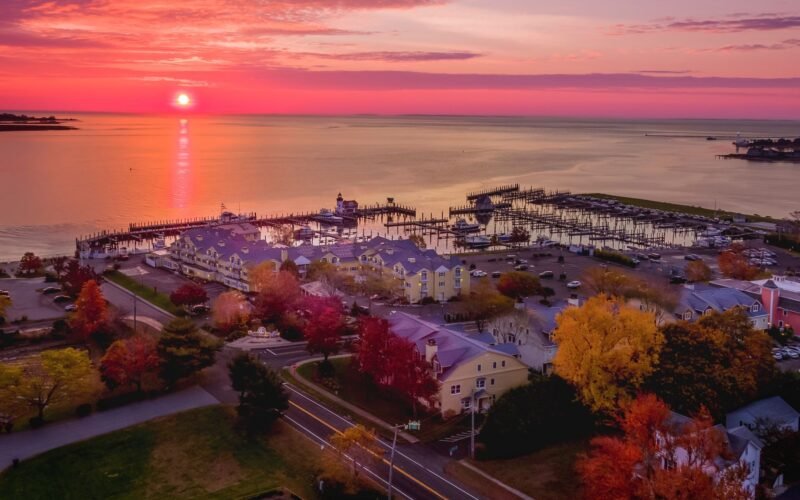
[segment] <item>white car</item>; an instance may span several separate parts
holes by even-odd
[[[66,306],[65,306],[64,310],[67,312],[73,312],[77,310],[77,305],[75,304],[70,304]]]
[[[576,280],[568,283],[566,284],[567,288],[572,289],[576,289],[582,286],[582,284],[580,281]]]
[[[778,361],[780,361],[784,359],[784,358],[783,354],[779,351],[775,352],[773,352],[773,358]]]
[[[486,277],[487,275],[487,273],[481,270],[474,270],[470,272],[473,277]]]

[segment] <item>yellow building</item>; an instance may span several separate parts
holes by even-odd
[[[393,312],[389,318],[391,332],[413,343],[416,347],[418,354],[427,360],[440,383],[440,388],[437,407],[445,417],[470,411],[474,402],[477,411],[484,412],[505,392],[527,382],[529,370],[527,366],[519,360],[513,344],[501,346],[492,346],[470,338],[465,334],[436,325],[409,314],[400,312]]]

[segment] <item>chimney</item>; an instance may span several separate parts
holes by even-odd
[[[431,363],[433,358],[437,353],[438,347],[435,339],[432,338],[427,340],[425,348],[425,358],[428,363]]]

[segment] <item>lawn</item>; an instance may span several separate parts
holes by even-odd
[[[592,196],[598,198],[615,200],[628,205],[645,208],[662,210],[709,217],[731,218],[738,213],[721,210],[717,210],[696,206],[670,203],[650,200],[597,193],[587,193],[587,196]],[[744,214],[748,220],[756,222],[775,222],[775,219],[767,216],[762,216],[755,214]]]
[[[286,424],[279,421],[267,437],[254,441],[246,440],[232,429],[233,409],[216,406],[191,411],[163,418],[51,451],[22,463],[20,467],[8,470],[0,475],[0,488],[3,498],[48,499],[52,498],[73,499],[249,498],[260,493],[284,487],[305,498],[312,498],[314,478],[319,462],[319,448]]]
[[[140,283],[134,279],[118,271],[110,271],[103,274],[105,278],[123,287],[147,301],[176,316],[186,316],[186,311],[172,303],[168,295],[156,291],[152,288],[146,285]]]
[[[539,500],[558,500],[566,498],[579,498],[583,496],[580,484],[580,480],[575,469],[575,464],[579,455],[588,451],[588,444],[585,440],[554,445],[530,454],[511,459],[471,461],[471,463],[485,472],[510,486]]]
[[[334,386],[321,384],[316,375],[318,363],[307,363],[298,367],[297,374],[307,380],[317,384],[327,391],[334,392],[337,396],[351,404],[363,409],[389,424],[403,423],[415,418],[411,405],[405,400],[391,391],[376,385],[369,376],[359,373],[351,363],[351,357],[331,358],[335,372],[333,378]],[[422,430],[409,432],[423,441],[434,441],[467,429],[464,418],[458,417],[444,422],[438,413],[426,413],[422,407],[418,407],[416,419],[422,422]]]

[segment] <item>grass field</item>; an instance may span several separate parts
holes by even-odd
[[[664,202],[619,196],[600,193],[587,193],[587,196],[592,196],[598,198],[615,200],[628,205],[646,208],[677,212],[708,217],[731,218],[738,213],[722,210],[716,210],[697,206],[677,204]],[[767,216],[761,216],[757,214],[743,214],[750,222],[775,222],[776,220]]]
[[[156,292],[150,287],[142,284],[130,277],[118,271],[110,271],[103,274],[105,278],[123,287],[147,301],[177,316],[182,316],[186,315],[185,310],[175,305],[166,294]]]
[[[336,395],[351,404],[357,406],[384,421],[391,424],[403,423],[415,418],[411,405],[399,396],[384,388],[377,386],[370,377],[360,373],[354,368],[350,366],[351,357],[330,359],[335,369],[334,379],[338,388]],[[422,407],[418,407],[418,413],[416,418],[422,422],[422,430],[410,432],[423,441],[432,441],[467,429],[468,418],[457,417],[444,422],[438,413],[426,414]],[[307,380],[316,383],[315,376],[317,369],[317,362],[302,365],[298,367],[297,374]],[[323,387],[326,391],[333,392],[330,387]]]
[[[286,424],[279,421],[267,437],[254,441],[248,441],[233,430],[233,409],[217,406],[174,415],[54,450],[24,462],[18,468],[8,470],[0,475],[0,498],[41,499],[81,499],[248,498],[264,492],[284,487],[305,498],[314,498],[313,483],[319,464],[319,448]]]
[[[471,463],[490,475],[520,491],[538,500],[558,500],[568,498],[579,498],[583,497],[580,485],[580,480],[575,469],[575,464],[579,455],[588,451],[588,444],[585,440],[555,445],[527,455],[511,459],[478,461],[472,461]]]

